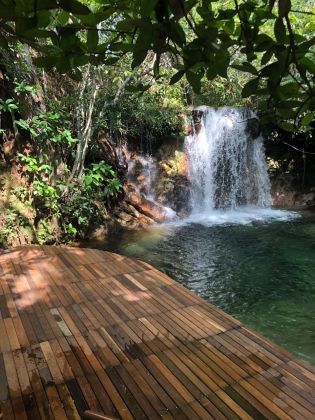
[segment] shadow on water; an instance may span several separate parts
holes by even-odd
[[[255,222],[245,225],[230,225],[206,226],[202,224],[194,223],[178,226],[168,226],[157,227],[145,232],[125,232],[115,236],[106,243],[88,244],[142,259],[163,271],[188,288],[242,321],[243,323],[315,365],[315,218],[310,216],[285,222],[273,222],[269,223]]]

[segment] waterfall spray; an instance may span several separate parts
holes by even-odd
[[[188,174],[191,186],[191,205],[193,213],[205,213],[215,209],[224,210],[233,210],[241,207],[252,206],[260,208],[269,207],[271,203],[270,184],[268,176],[262,136],[260,134],[255,139],[248,129],[248,121],[256,118],[255,114],[250,110],[243,108],[238,109],[232,108],[213,108],[203,107],[199,109],[202,115],[198,132],[193,133],[185,139],[185,148],[189,164]]]

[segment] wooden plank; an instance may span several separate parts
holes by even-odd
[[[103,370],[97,372],[97,375],[102,384],[104,389],[107,393],[111,401],[115,407],[115,408],[123,420],[124,419],[128,420],[132,419],[132,415],[126,404],[124,402],[117,390],[109,378],[108,374]]]
[[[0,353],[0,379],[1,377],[0,384],[0,401],[5,401],[9,399],[9,389],[7,380],[6,375],[5,365],[4,362],[3,355],[4,354]],[[5,409],[4,407],[3,410]]]
[[[17,350],[13,352],[13,356],[17,374],[18,379],[22,395],[28,395],[32,393],[32,390],[28,373],[24,359],[23,354],[21,350]]]
[[[104,367],[102,368],[106,368],[114,366],[120,364],[120,362],[113,351],[111,350],[104,340],[99,332],[100,331],[90,330],[88,334],[87,338],[89,341],[89,343],[92,343],[94,353],[97,354],[101,362],[105,363],[101,365]]]
[[[138,369],[133,363],[125,363],[123,366],[130,376],[135,380],[136,384],[140,387],[141,391],[145,396],[147,400],[151,403],[157,413],[163,418],[165,418],[167,413],[167,409],[163,402],[157,395],[149,384],[145,379],[140,373]]]
[[[9,339],[5,325],[4,320],[0,319],[0,338],[1,336],[0,345],[0,351],[3,353],[10,351],[10,343]]]
[[[55,386],[51,385],[47,385],[45,388],[49,403],[51,409],[55,420],[67,420],[68,418],[62,403],[59,396],[58,392]]]
[[[7,382],[11,399],[17,399],[21,397],[21,391],[15,365],[13,356],[11,352],[5,352],[7,353],[3,353],[3,359],[6,375]]]
[[[72,397],[66,384],[65,383],[61,383],[57,385],[57,390],[64,409],[68,419],[79,420],[81,419],[81,416],[80,416],[75,403]]]
[[[21,320],[19,316],[18,316],[14,318],[13,317],[13,321],[14,327],[17,337],[19,343],[22,348],[29,347],[30,345],[26,332],[24,328]]]
[[[94,391],[93,390],[86,377],[83,376],[75,378],[80,390],[80,394],[83,396],[85,401],[82,405],[86,402],[89,408],[93,411],[99,412],[102,410],[99,402]],[[74,400],[76,401],[79,399],[77,398]],[[67,385],[68,385],[69,388],[69,382]],[[70,389],[71,391],[71,386]]]
[[[12,404],[10,400],[6,400],[2,401],[0,399],[0,418],[3,419],[14,419],[14,414]]]
[[[97,250],[63,247],[18,247],[0,256],[0,415],[20,419],[79,419],[87,409],[128,420],[133,418],[194,419],[243,419],[276,418],[311,419],[315,417],[315,370],[292,356],[287,352],[244,327],[236,320],[187,290],[164,274],[144,263],[115,254]]]
[[[235,399],[239,401],[239,396],[249,403],[248,404],[256,411],[256,412],[260,414],[260,416],[256,414],[256,418],[258,418],[262,415],[262,418],[266,418],[271,420],[275,420],[279,418],[274,414],[272,410],[271,410],[260,401],[260,399],[255,397],[242,386],[238,384],[236,384],[231,387],[231,389],[227,390],[228,395],[232,391],[236,391],[236,395],[235,393],[233,394]]]
[[[42,419],[52,419],[53,415],[42,383],[40,375],[37,368],[35,356],[32,349],[28,348],[23,354],[28,373],[30,380],[31,385],[37,402],[38,410]]]
[[[145,419],[147,418],[141,406],[130,391],[128,387],[124,383],[114,367],[106,371],[113,385],[118,391],[128,409],[132,415],[136,419]]]
[[[312,415],[310,416],[315,417],[315,405],[312,404],[306,399],[302,396],[297,393],[290,387],[286,385],[280,381],[278,376],[270,372],[264,372],[263,371],[262,376],[268,378],[271,383],[274,384],[277,390],[280,389],[284,392],[290,397],[290,401],[294,403],[295,401],[300,405],[306,409]]]
[[[257,399],[264,404],[265,408],[266,407],[273,413],[277,416],[282,419],[290,419],[290,416],[282,409],[270,399],[262,392],[250,383],[244,380],[243,379],[240,383],[244,389],[254,396]]]
[[[170,412],[176,419],[181,413],[175,402],[167,393],[156,379],[144,365],[140,360],[133,360],[131,363],[135,368],[138,374],[142,377],[145,382],[154,392],[159,400],[163,402],[168,412]]]

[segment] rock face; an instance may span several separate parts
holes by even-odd
[[[315,189],[309,192],[285,191],[278,191],[274,194],[273,199],[273,205],[277,207],[282,207],[296,209],[315,209]]]
[[[174,212],[180,216],[186,214],[189,210],[189,184],[187,174],[188,170],[186,157],[183,151],[183,141],[178,139],[165,139],[157,150],[154,156],[142,154],[136,151],[128,151],[128,183],[125,187],[126,200],[140,212],[145,215],[160,223],[166,220],[171,216],[174,217]]]
[[[159,151],[158,157],[159,163],[159,179],[156,188],[156,196],[158,201],[164,205],[171,207],[179,216],[184,216],[189,212],[190,192],[188,177],[188,164],[186,156],[182,150],[178,149],[178,145],[164,145]]]
[[[286,176],[278,177],[271,180],[272,190],[273,206],[285,208],[300,209],[315,209],[315,187],[313,187],[306,189],[297,188],[295,180],[293,176],[288,175]]]
[[[127,201],[123,201],[120,205],[115,211],[114,213],[116,225],[117,225],[121,228],[134,229],[146,228],[150,226],[155,223],[155,221],[141,212],[134,206]]]
[[[155,202],[148,199],[142,194],[138,191],[134,185],[129,183],[125,186],[126,202],[130,204],[137,209],[143,214],[153,220],[153,221],[161,223],[167,220],[168,217],[167,212],[164,207],[160,205]]]
[[[251,118],[247,120],[246,125],[246,130],[250,138],[254,140],[261,134],[261,131],[260,122],[258,118]]]

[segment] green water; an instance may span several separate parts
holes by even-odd
[[[315,365],[315,216],[305,214],[302,218],[286,221],[255,221],[248,224],[231,224],[207,225],[199,223],[157,227],[147,231],[122,233],[113,237],[106,243],[98,244],[99,247],[142,259],[164,272],[188,288],[235,317],[251,328],[292,352],[297,356]]]

